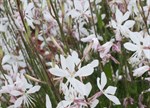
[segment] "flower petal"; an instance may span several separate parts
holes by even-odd
[[[105,86],[107,82],[107,80],[106,76],[104,72],[102,72],[101,75],[101,88],[102,90]]]
[[[130,40],[131,38],[132,42],[134,42],[134,43],[139,45],[140,43],[143,39],[141,35],[141,33],[137,32],[130,32]]]
[[[50,70],[49,68],[50,73],[56,76],[63,77],[65,77],[69,75],[70,74],[66,71],[58,68],[59,69],[55,68],[51,68]]]
[[[73,72],[75,67],[75,64],[73,60],[74,57],[73,57],[69,55],[66,59],[66,63],[68,64],[66,64],[68,69],[69,69],[70,72]]]
[[[99,102],[98,98],[97,100],[96,98],[90,105],[91,108],[96,108],[96,107]]]
[[[86,95],[86,87],[83,83],[78,80],[74,78],[72,78],[68,79],[68,80],[75,89],[75,90],[84,95]]]
[[[75,65],[78,65],[80,62],[80,58],[79,60],[78,53],[75,51],[74,51],[71,53],[72,57],[73,62],[74,60]]]
[[[85,95],[88,96],[89,96],[90,93],[92,89],[92,87],[91,83],[88,83],[84,86],[86,87],[85,90]]]
[[[2,65],[9,61],[11,58],[11,56],[9,55],[5,55],[2,60]]]
[[[14,96],[18,96],[24,94],[22,92],[15,90],[13,90],[9,93]]]
[[[111,24],[113,28],[117,29],[117,23],[113,20],[111,20]]]
[[[16,108],[20,107],[23,101],[23,97],[19,97],[15,102],[14,104],[15,108]]]
[[[41,86],[35,86],[31,88],[26,92],[30,94],[33,93],[34,93],[40,90]]]
[[[62,55],[60,55],[61,65],[63,70],[64,69],[65,71],[66,67],[66,60],[64,56]]]
[[[102,90],[101,87],[100,82],[100,78],[98,76],[97,81],[97,85],[100,90]]]
[[[134,70],[133,73],[134,71],[133,76],[141,77],[139,76],[141,76],[147,71],[148,71],[150,67],[147,65],[145,66],[143,66]]]
[[[117,87],[110,86],[109,85],[105,91],[106,94],[109,94],[114,95],[116,91]]]
[[[82,42],[91,42],[93,38],[97,37],[94,35],[96,34],[92,34],[86,37],[81,39]]]
[[[146,58],[149,59],[150,59],[150,49],[146,49],[142,51],[144,52]]]
[[[61,100],[63,101],[59,102],[56,108],[65,108],[71,104],[73,102],[71,101]]]
[[[120,105],[121,104],[119,100],[116,96],[105,94],[104,94],[107,98],[117,105]]]
[[[79,0],[75,0],[74,2],[75,8],[76,10],[83,11],[83,7],[81,1]]]
[[[128,28],[134,27],[133,26],[135,23],[135,21],[131,20],[129,20],[125,22],[124,25],[125,26]]]
[[[92,74],[94,70],[94,67],[98,66],[98,60],[95,60],[93,61],[89,64],[85,66],[84,66],[80,69],[78,70],[74,76],[76,77],[77,76],[81,76],[79,77],[83,76],[81,77],[85,76],[88,76]]]
[[[130,12],[129,11],[125,13],[122,18],[122,22],[128,19],[130,15]]]
[[[46,108],[52,108],[52,105],[48,95],[46,93]]]
[[[116,19],[119,24],[121,24],[123,22],[121,18],[123,17],[123,16],[122,12],[118,9],[116,11]]]
[[[131,51],[135,51],[139,48],[136,47],[138,46],[129,42],[128,42],[124,44],[124,46],[127,50]]]

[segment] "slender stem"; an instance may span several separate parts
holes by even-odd
[[[141,15],[143,18],[144,24],[145,22],[146,29],[148,34],[150,35],[149,30],[147,23],[147,17],[145,16],[144,9],[142,5],[142,1],[140,0],[139,1],[139,3],[142,10]],[[143,14],[142,15],[142,13],[143,13]]]
[[[90,0],[88,0],[90,8],[92,19],[93,26],[94,28],[95,35],[97,38],[96,28],[95,27],[94,18],[92,10],[92,6],[90,2]]]
[[[48,3],[49,12],[51,13],[50,5],[54,13],[56,21],[57,21],[60,31],[62,38],[63,39],[64,39],[63,26],[62,28],[61,24],[59,20],[59,17],[54,7],[52,0],[47,1]]]
[[[22,12],[21,11],[20,6],[20,2],[21,1],[17,0],[18,11],[20,15],[21,19],[22,22],[26,32],[27,32],[27,27],[26,29],[25,23]]]

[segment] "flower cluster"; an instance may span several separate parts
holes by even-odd
[[[0,80],[0,106],[11,108],[27,108],[31,107],[52,108],[87,108],[110,107],[114,107],[116,104],[119,107],[126,107],[130,106],[143,108],[148,105],[148,98],[143,100],[142,96],[146,93],[150,91],[149,82],[150,84],[150,0],[0,0]],[[115,85],[105,88],[106,84]],[[132,86],[134,90],[131,90]]]

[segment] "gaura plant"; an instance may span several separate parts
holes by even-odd
[[[144,108],[149,107],[150,96],[149,95],[150,89],[149,85],[150,81],[150,0],[0,0],[0,80],[0,107],[5,108],[101,108],[105,107],[112,108],[137,108],[135,107]]]

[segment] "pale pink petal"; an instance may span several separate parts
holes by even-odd
[[[22,92],[15,90],[13,90],[9,93],[13,96],[19,96],[23,94]]]
[[[150,36],[145,36],[147,37],[144,37],[143,41],[143,45],[149,47],[150,47]]]
[[[125,27],[130,28],[134,26],[135,22],[136,21],[131,20],[127,20],[124,24]]]
[[[81,39],[82,42],[91,42],[94,37],[95,39],[95,34],[91,34],[93,35],[90,35],[86,37]]]
[[[150,49],[147,49],[143,50],[145,55],[147,59],[150,59]]]
[[[96,108],[96,107],[99,102],[99,101],[100,100],[96,99],[90,104],[91,108]]]
[[[133,76],[141,77],[139,76],[141,76],[147,71],[150,69],[150,68],[147,64],[146,66],[143,66],[134,70],[133,73],[134,71]]]
[[[85,1],[84,7],[84,11],[88,10],[90,7],[89,2],[87,1]]]
[[[11,56],[9,55],[5,55],[2,60],[2,65],[9,61],[11,58]]]
[[[59,69],[56,68],[53,68],[49,69],[49,70],[51,74],[56,76],[63,77],[69,76],[69,73],[65,70],[64,70],[57,68]]]
[[[89,96],[90,93],[92,89],[92,87],[91,83],[87,83],[85,86],[85,95],[88,96]]]
[[[129,42],[128,42],[124,44],[124,46],[127,50],[132,51],[136,51],[138,49],[137,45],[133,44]]]
[[[117,87],[112,86],[108,86],[106,90],[105,91],[106,94],[109,94],[114,95],[116,91]]]
[[[74,88],[75,90],[82,94],[86,95],[86,91],[85,93],[86,89],[86,88],[84,84],[78,80],[74,78],[72,78],[68,79],[68,80]]]
[[[81,14],[81,13],[74,9],[73,9],[67,13],[67,15],[72,17],[73,18],[78,18]]]
[[[73,57],[69,55],[66,59],[66,63],[68,63],[66,65],[70,72],[73,72],[75,67],[75,64],[73,60],[74,57]]]
[[[77,0],[74,0],[75,9],[83,11],[81,10],[83,10],[83,5],[82,7],[81,1]]]
[[[66,60],[64,56],[60,55],[61,65],[63,67],[61,68],[65,70],[66,68]]]
[[[7,30],[7,26],[5,25],[0,24],[0,32],[5,32]]]
[[[20,107],[23,101],[23,97],[19,97],[15,102],[14,104],[15,108],[16,108]]]
[[[130,12],[126,12],[123,16],[122,18],[122,22],[127,20],[129,18],[130,14]]]
[[[120,105],[121,104],[119,100],[116,96],[105,94],[104,94],[108,99],[117,105]]]
[[[41,86],[35,86],[31,88],[26,92],[29,94],[34,93],[40,90]]]
[[[119,24],[121,24],[123,22],[122,19],[123,15],[121,11],[118,9],[116,11],[116,19]]]
[[[65,108],[71,104],[73,102],[71,101],[61,100],[63,101],[59,102],[56,108]]]
[[[91,75],[94,71],[94,67],[98,66],[98,60],[95,60],[93,61],[89,64],[85,66],[84,66],[80,69],[78,70],[74,76],[76,77],[77,76],[84,77],[82,76],[87,76]]]
[[[78,53],[75,51],[74,51],[71,53],[72,57],[73,62],[74,60],[75,65],[78,65],[80,62],[80,58],[79,60]]]
[[[52,108],[52,105],[49,97],[46,93],[46,108]]]
[[[102,88],[102,91],[105,86],[107,82],[107,80],[106,76],[104,72],[102,72],[101,75],[101,90]]]
[[[131,38],[132,42],[134,42],[134,43],[139,45],[142,40],[142,37],[140,33],[138,32],[130,32],[130,40]]]
[[[100,83],[100,78],[98,76],[97,80],[97,84],[98,88],[102,91]]]
[[[115,21],[113,20],[111,20],[111,24],[113,28],[117,29],[117,25]]]

